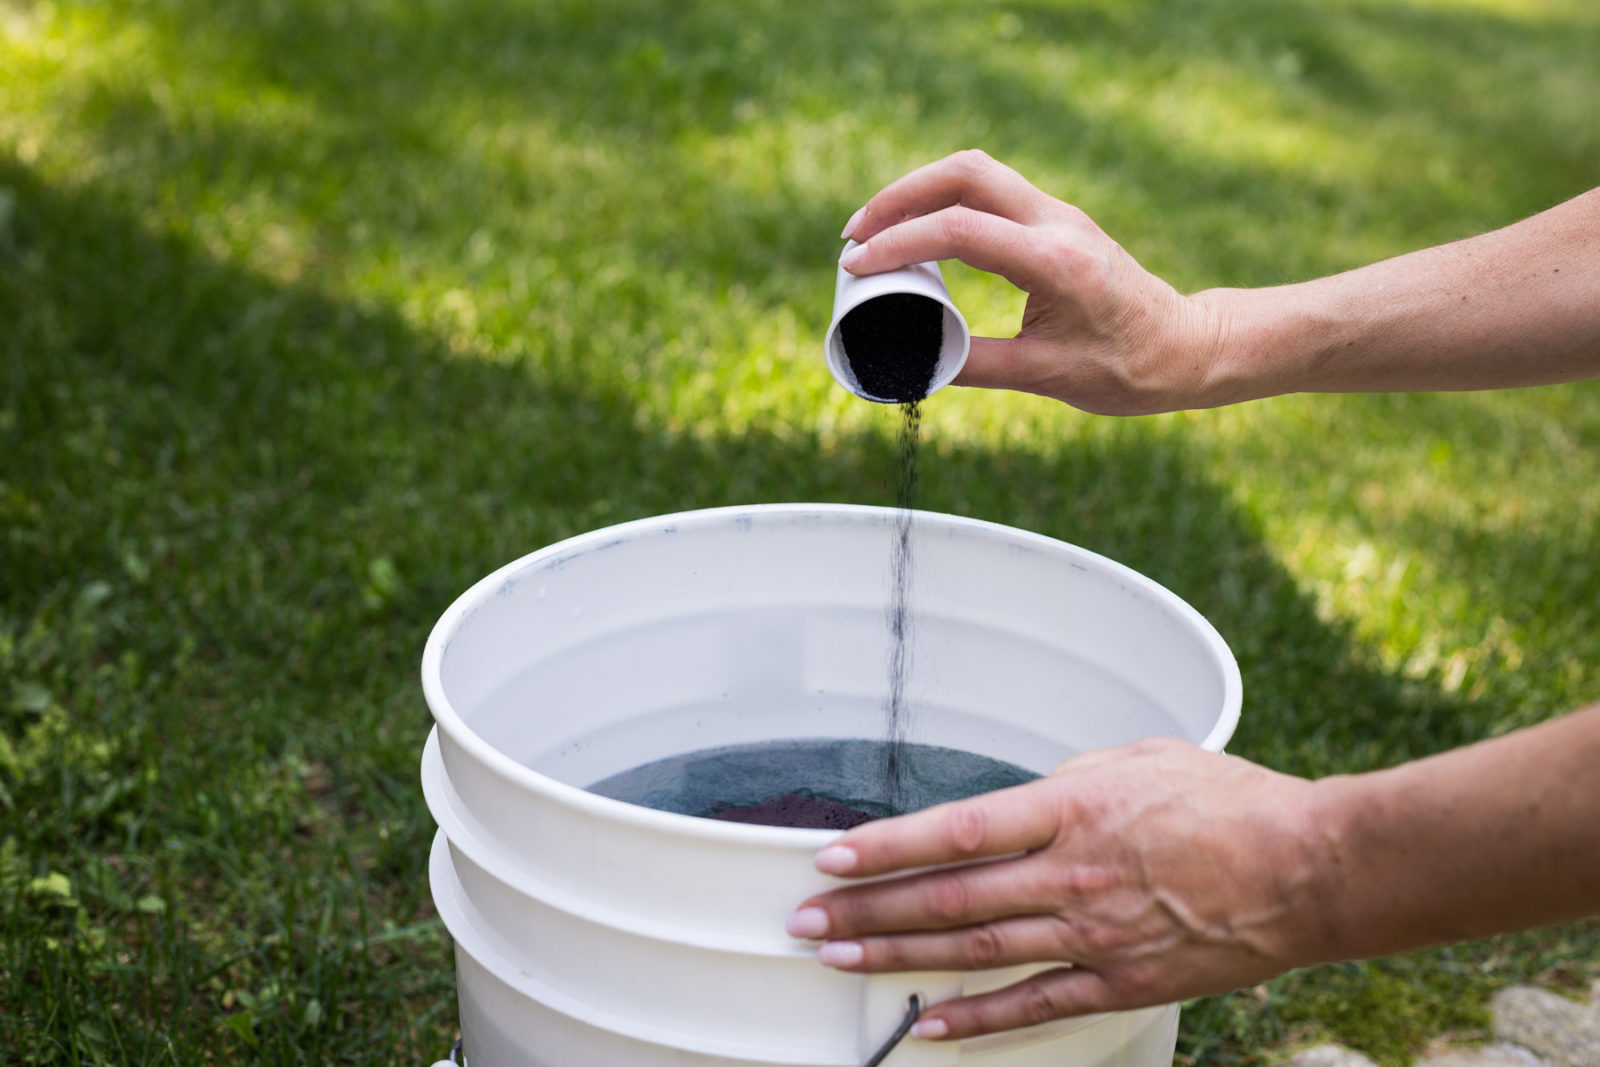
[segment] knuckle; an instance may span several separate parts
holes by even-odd
[[[968,912],[971,902],[970,894],[966,885],[960,878],[945,878],[932,886],[930,892],[929,909],[934,918],[947,922],[954,922],[963,918]]]
[[[1136,967],[1114,974],[1107,984],[1107,1002],[1123,1005],[1140,1005],[1155,1002],[1159,997],[1159,981],[1157,973],[1152,968]]]
[[[1077,963],[1089,962],[1083,958],[1084,940],[1079,925],[1068,915],[1055,914],[1047,917],[1052,929],[1053,942],[1061,948],[1066,957]]]
[[[1063,895],[1080,902],[1087,901],[1115,890],[1123,881],[1114,867],[1106,864],[1085,862],[1072,865],[1058,874],[1058,883]]]
[[[1114,956],[1121,945],[1122,938],[1107,926],[1095,924],[1079,932],[1079,942],[1089,954],[1089,958],[1098,961],[1102,961]]]
[[[1106,961],[1117,957],[1125,943],[1125,936],[1115,926],[1096,921],[1077,921],[1060,915],[1052,917],[1054,928],[1054,942],[1063,958],[1076,964],[1098,966],[1104,965]]]
[[[1057,1019],[1063,1012],[1049,986],[1036,982],[1028,985],[1022,990],[1021,1015],[1028,1024],[1038,1024]]]
[[[980,807],[969,805],[956,805],[951,808],[946,817],[946,838],[951,849],[958,855],[975,855],[982,849],[987,835],[987,815]]]
[[[970,930],[963,955],[967,967],[974,969],[987,969],[1000,966],[1006,961],[1007,947],[1004,936],[991,924],[984,924]]]
[[[1057,210],[1061,222],[1076,227],[1088,226],[1098,229],[1090,215],[1081,208],[1074,204],[1062,201],[1058,201],[1059,206]]]
[[[954,248],[965,248],[980,236],[983,225],[983,221],[979,213],[964,207],[952,207],[939,213],[938,223],[943,239]]]
[[[863,949],[863,965],[869,969],[894,971],[906,969],[910,958],[908,950],[902,939],[893,937],[859,939]]]
[[[995,164],[995,160],[985,151],[975,148],[969,148],[953,154],[950,158],[955,167],[969,180],[978,180]]]
[[[1092,266],[1091,257],[1087,254],[1078,235],[1067,229],[1058,227],[1049,227],[1042,242],[1043,248],[1057,275],[1073,286],[1082,286],[1090,279]]]

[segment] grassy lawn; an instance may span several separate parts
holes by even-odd
[[[847,397],[820,360],[839,227],[869,193],[910,167],[957,148],[980,145],[1089,211],[1142,261],[1186,289],[1295,280],[1504,224],[1600,183],[1600,10],[1589,0],[1068,0],[691,4],[675,0],[0,0],[0,1059],[9,1064],[428,1063],[456,1036],[451,959],[424,884],[431,827],[416,776],[427,719],[415,673],[426,630],[458,591],[501,563],[570,533],[656,512],[766,500],[891,501],[894,413]],[[1031,398],[947,390],[927,405],[922,505],[1033,529],[1106,553],[1164,582],[1210,617],[1240,656],[1247,706],[1234,751],[1297,774],[1322,775],[1383,766],[1541,720],[1600,695],[1600,383],[1487,395],[1289,397],[1221,411],[1105,420]],[[1189,1008],[1179,1049],[1184,1064],[1266,1064],[1307,1040],[1337,1039],[1399,1066],[1441,1033],[1483,1037],[1485,997],[1512,980],[1576,986],[1600,972],[1600,922],[1366,964],[1317,968]],[[956,267],[951,288],[980,334],[1014,331],[1022,301],[1004,285]]]

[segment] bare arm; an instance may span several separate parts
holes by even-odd
[[[1315,821],[1331,828],[1324,838],[1324,910],[1330,921],[1327,958],[1361,958],[1600,914],[1600,704],[1552,722],[1385,771],[1319,782]]]
[[[1195,297],[1221,318],[1215,377],[1223,395],[1235,390],[1245,397],[1287,392],[1338,392],[1484,389],[1545,384],[1600,376],[1600,192],[1599,188],[1521,222],[1484,235],[1405,255],[1316,281],[1260,290],[1210,290]]]
[[[1600,189],[1501,230],[1306,283],[1253,290],[1210,290],[1186,297],[1145,270],[1081,211],[1041,192],[1014,171],[977,152],[967,151],[915,171],[876,194],[845,228],[861,245],[841,262],[854,273],[871,273],[926,259],[955,258],[1006,277],[1030,294],[1021,328],[1014,339],[976,338],[960,384],[1018,389],[1052,396],[1088,410],[1108,414],[1131,414],[1224,404],[1288,392],[1471,389],[1543,384],[1600,376]]]
[[[823,962],[847,971],[970,969],[1043,962],[1069,963],[992,994],[951,1000],[930,1009],[913,1033],[930,1039],[967,1037],[1073,1015],[1165,1003],[1249,985],[1297,966],[1397,952],[1600,913],[1600,704],[1547,724],[1386,771],[1307,782],[1173,740],[1154,740],[1074,758],[1039,782],[860,827],[817,854],[818,869],[847,878],[911,872],[902,877],[837,890],[805,901],[789,923],[794,936],[828,939],[818,952]],[[979,858],[992,862],[921,873],[915,869]]]

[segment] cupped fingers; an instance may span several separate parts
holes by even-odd
[[[1059,1019],[1079,1016],[1131,1006],[1116,1003],[1112,990],[1094,971],[1081,968],[1064,967],[1044,971],[992,993],[954,999],[935,1005],[923,1014],[912,1031],[912,1036],[924,1039],[963,1039],[1041,1024]]]
[[[1019,173],[976,149],[955,153],[911,172],[876,193],[848,224],[844,235],[865,242],[881,231],[908,218],[929,214],[957,204],[1027,225],[1042,221],[1060,203],[1035,187]]]
[[[1059,919],[1048,915],[1035,915],[994,921],[954,930],[868,937],[827,942],[817,950],[821,962],[838,970],[866,973],[917,971],[968,971],[1043,962],[1065,962],[1078,958],[1072,929]]]
[[[846,252],[840,259],[841,266],[854,275],[880,273],[931,260],[958,259],[972,267],[1003,276],[1022,289],[1031,291],[1040,286],[1049,266],[1044,245],[1032,228],[998,215],[964,206],[950,206],[903,222],[881,232]]]

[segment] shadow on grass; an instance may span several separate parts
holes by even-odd
[[[218,261],[181,236],[151,232],[111,197],[44,186],[26,169],[0,164],[14,206],[0,258],[3,489],[4,669],[15,696],[0,720],[21,755],[6,789],[17,837],[4,966],[19,993],[7,1022],[23,1046],[156,1063],[169,1043],[183,1061],[250,1051],[268,1061],[368,1062],[376,1046],[413,1059],[447,1048],[452,1028],[447,965],[420,875],[431,827],[414,782],[425,722],[413,675],[425,633],[444,604],[489,568],[551,540],[605,523],[684,508],[778,500],[885,501],[894,461],[887,439],[871,433],[831,440],[791,427],[733,437],[666,432],[641,420],[632,399],[574,370],[565,376],[453,356],[445,339],[416,332],[387,310],[344,305],[307,286],[284,286]],[[1234,751],[1300,774],[1372,767],[1473,738],[1485,719],[1472,706],[1379,671],[1342,626],[1327,624],[1176,433],[1147,433],[1128,431],[1049,457],[933,442],[923,505],[1017,524],[1094,548],[1156,577],[1210,615],[1241,658],[1248,703]],[[51,911],[19,886],[57,869],[71,876],[77,903]]]

